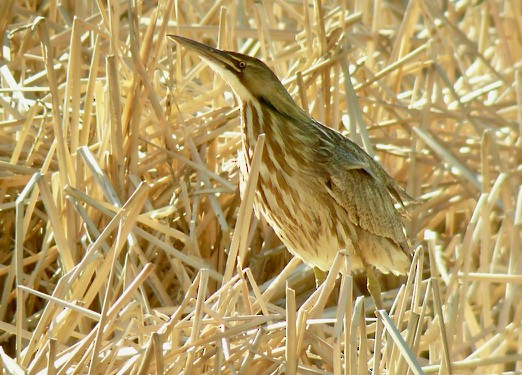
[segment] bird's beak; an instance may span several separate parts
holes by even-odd
[[[226,52],[195,41],[178,35],[167,35],[181,45],[190,50],[198,54],[199,57],[205,60],[212,66],[223,69],[223,68],[234,71],[238,70],[235,65],[236,59]]]

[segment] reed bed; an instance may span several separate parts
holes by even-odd
[[[368,374],[522,374],[521,296],[522,158],[522,5],[516,1],[319,1],[139,1],[46,2],[5,0],[0,3],[0,331],[0,366],[2,374],[216,374]],[[408,278],[382,277],[386,310],[375,311],[360,275],[350,275],[350,256],[340,253],[325,283],[316,290],[311,270],[289,255],[264,221],[254,216],[248,198],[256,181],[248,181],[245,200],[239,198],[236,160],[240,147],[238,107],[228,87],[196,58],[167,39],[169,33],[180,34],[212,45],[257,56],[271,66],[300,105],[320,121],[346,133],[380,161],[419,203],[411,206],[407,225],[415,253]]]

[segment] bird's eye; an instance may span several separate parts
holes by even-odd
[[[237,61],[239,62],[237,64],[238,68],[243,69],[247,66],[247,65],[245,61]]]

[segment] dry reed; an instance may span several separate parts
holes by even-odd
[[[516,1],[323,1],[202,2],[146,1],[39,2],[6,0],[0,2],[0,278],[0,374],[146,374],[151,373],[334,374],[522,374],[521,294],[522,160],[522,5]],[[264,221],[252,216],[251,197],[254,180],[250,178],[244,201],[239,201],[236,159],[240,144],[238,110],[227,86],[193,56],[167,42],[169,32],[260,57],[272,67],[298,102],[317,119],[346,133],[378,159],[420,204],[412,207],[408,228],[417,249],[407,280],[385,277],[387,310],[375,313],[370,301],[361,294],[359,276],[349,276],[350,258],[341,252],[325,284],[316,291],[310,270],[288,255]]]

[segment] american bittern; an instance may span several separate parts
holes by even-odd
[[[324,272],[329,270],[338,251],[345,249],[352,255],[352,270],[366,270],[368,277],[368,288],[377,306],[381,308],[380,287],[373,268],[385,273],[406,274],[410,263],[410,251],[403,224],[394,203],[403,204],[403,199],[409,197],[393,178],[361,148],[340,133],[319,123],[297,105],[274,73],[260,60],[243,54],[216,49],[181,36],[171,35],[172,39],[197,54],[230,85],[241,107],[242,144],[244,155],[240,168],[243,174],[248,174],[256,141],[260,134],[265,133],[265,146],[260,167],[260,176],[254,199],[256,209],[262,214],[291,253],[300,258],[306,263]]]

